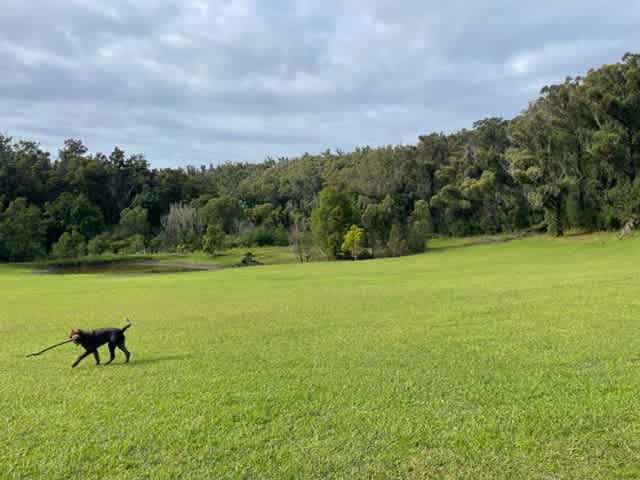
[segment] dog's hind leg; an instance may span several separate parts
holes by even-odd
[[[115,358],[115,352],[116,344],[111,342],[109,342],[108,345],[110,356],[109,360],[106,363],[106,365],[110,364]]]
[[[80,362],[82,360],[90,354],[91,352],[87,350],[86,350],[81,354],[80,354],[71,366],[73,368],[77,366]]]
[[[96,364],[97,365],[101,364],[100,363],[100,359],[99,354],[97,349],[92,352],[95,358]]]
[[[130,358],[130,353],[127,349],[125,345],[125,341],[123,337],[122,339],[118,341],[117,346],[121,351],[123,351],[126,357],[125,363],[128,363]]]

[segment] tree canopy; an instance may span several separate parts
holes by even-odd
[[[561,235],[568,229],[619,229],[640,215],[640,55],[628,53],[619,62],[591,70],[582,76],[543,88],[538,96],[515,119],[481,118],[469,128],[448,134],[434,132],[420,135],[415,145],[361,147],[349,152],[326,151],[316,155],[306,153],[296,158],[268,159],[261,163],[230,163],[197,167],[152,169],[144,155],[127,153],[116,146],[110,154],[92,153],[79,139],[68,139],[54,156],[29,139],[17,141],[0,134],[0,261],[19,261],[48,255],[66,232],[66,244],[75,231],[88,242],[90,251],[120,251],[140,247],[171,250],[200,248],[208,226],[213,224],[224,232],[227,245],[262,245],[292,243],[308,252],[308,238],[313,238],[314,246],[333,259],[340,254],[344,234],[352,224],[366,229],[366,247],[376,256],[423,250],[427,236],[491,234],[542,225],[553,235]]]

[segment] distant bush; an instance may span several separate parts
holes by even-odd
[[[150,225],[147,219],[148,218],[148,214],[147,210],[140,207],[134,207],[125,209],[121,211],[119,223],[117,228],[118,236],[129,237],[136,235],[144,237],[149,233]]]
[[[144,238],[141,234],[136,234],[124,239],[122,248],[118,253],[132,254],[143,253],[146,251]]]
[[[199,215],[204,225],[217,225],[227,234],[231,234],[237,232],[237,226],[244,216],[244,212],[239,202],[236,198],[226,195],[210,199],[199,211]]]
[[[391,228],[389,236],[388,245],[389,252],[391,256],[399,256],[407,254],[407,244],[400,226],[395,223]]]
[[[101,255],[106,253],[119,254],[129,254],[144,253],[146,250],[145,240],[143,236],[139,234],[129,236],[124,238],[114,237],[108,234],[102,234],[90,240],[87,246],[88,253],[91,255]]]
[[[418,200],[415,204],[414,209],[410,217],[410,221],[408,227],[408,233],[406,245],[409,252],[414,253],[420,253],[425,251],[428,238],[432,231],[432,217],[427,203],[423,200]]]
[[[265,225],[260,226],[248,229],[236,237],[236,245],[245,247],[256,246],[289,246],[289,233],[282,227],[271,228]]]
[[[88,254],[93,256],[96,255],[102,255],[103,253],[112,252],[109,237],[107,234],[102,234],[95,237],[89,241],[87,246]]]
[[[0,203],[0,260],[17,261],[33,260],[45,256],[45,226],[41,210],[36,205],[30,205],[25,198],[18,198],[10,203],[6,211],[2,212],[2,207]]]
[[[56,243],[52,246],[52,255],[56,258],[78,258],[86,255],[87,247],[84,236],[75,230],[72,232],[64,232]]]
[[[202,240],[202,247],[203,251],[211,255],[214,255],[220,251],[223,247],[225,239],[225,235],[223,230],[219,226],[215,225],[208,225],[206,232]]]

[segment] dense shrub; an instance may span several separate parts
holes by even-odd
[[[237,237],[237,244],[241,246],[285,246],[289,245],[289,236],[287,232],[283,227],[271,228],[265,225],[262,225],[257,227],[251,228],[245,231]]]
[[[61,258],[65,259],[82,257],[86,255],[87,247],[84,236],[75,230],[71,232],[64,232],[53,246],[52,249],[52,255],[56,258]]]
[[[216,225],[209,225],[202,240],[202,250],[207,253],[211,255],[215,255],[223,248],[225,239],[225,235],[223,230]]]

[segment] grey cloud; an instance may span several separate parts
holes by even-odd
[[[198,164],[234,160],[258,161],[267,156],[288,156],[334,148],[414,142],[419,134],[429,131],[449,131],[470,126],[474,120],[493,115],[512,117],[528,104],[543,85],[585,72],[588,68],[619,60],[624,51],[637,49],[640,2],[606,2],[602,0],[554,2],[547,0],[528,4],[503,0],[476,2],[453,0],[448,2],[372,0],[337,1],[289,0],[198,0],[184,1],[6,0],[0,23],[0,131],[39,141],[54,151],[68,137],[81,137],[92,151],[109,151],[114,145],[146,154],[154,165]]]

